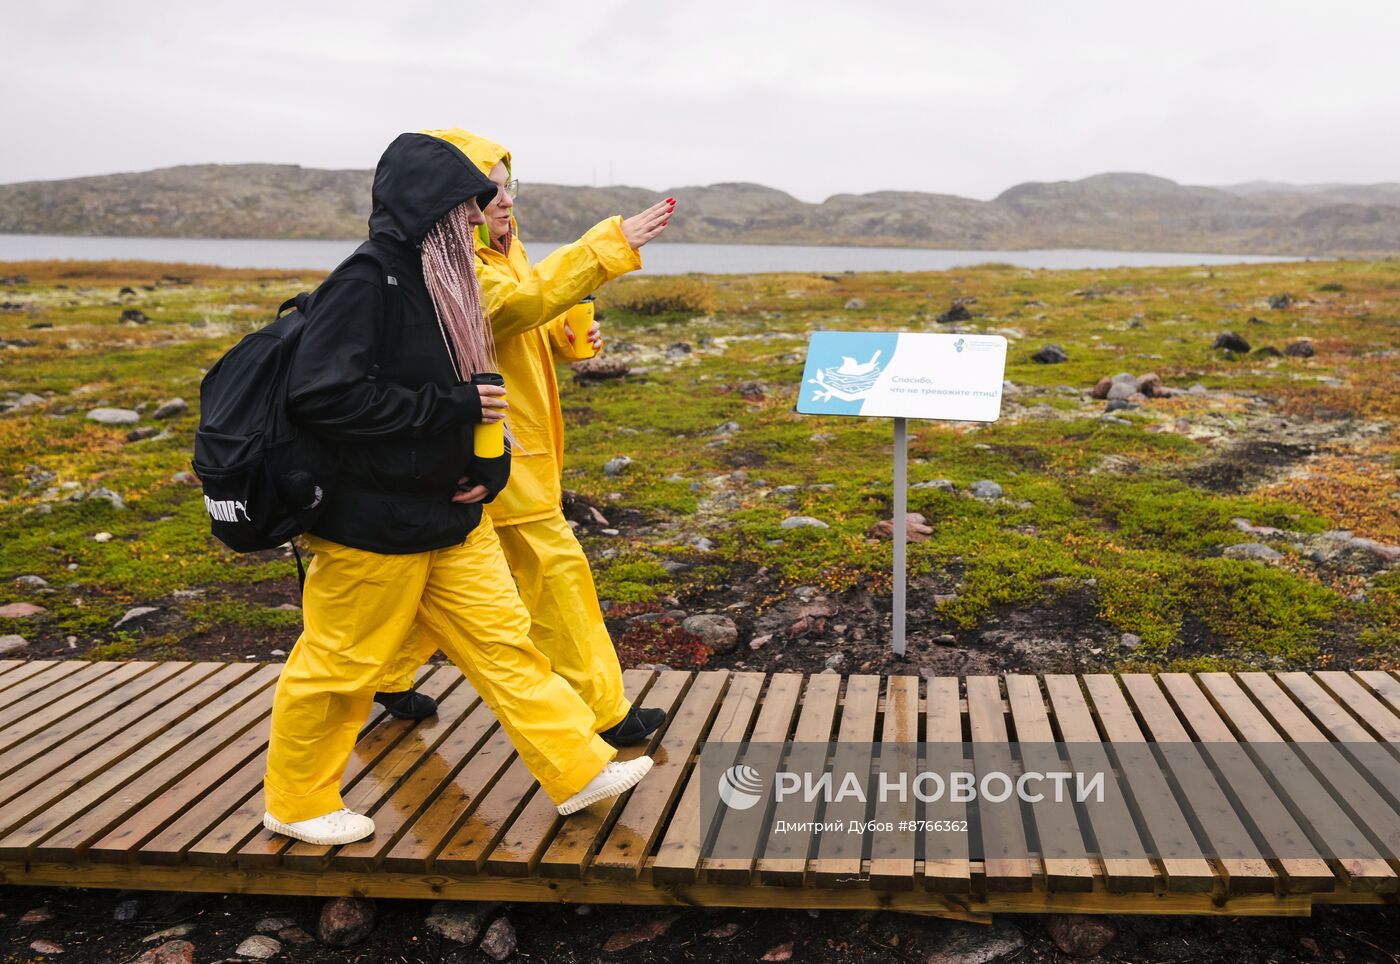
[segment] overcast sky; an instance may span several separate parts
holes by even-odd
[[[522,181],[667,187],[741,180],[764,183],[813,201],[841,192],[906,189],[988,198],[1017,182],[1077,178],[1105,171],[1144,171],[1195,185],[1258,180],[1369,182],[1400,180],[1400,3],[1307,0],[920,2],[550,0],[546,2],[222,0],[4,0],[0,182],[69,177],[204,162],[278,162],[320,167],[368,168],[400,130],[461,125],[506,143]]]

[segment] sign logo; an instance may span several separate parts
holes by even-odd
[[[959,336],[954,343],[954,345],[956,352],[961,353],[965,346],[965,339]]]
[[[827,401],[834,397],[844,401],[856,401],[864,398],[875,385],[883,366],[878,363],[883,350],[876,350],[868,361],[862,363],[851,357],[843,355],[841,365],[818,369],[814,378],[809,380],[809,384],[817,385],[818,389],[813,396],[813,401]]]
[[[719,797],[727,807],[737,810],[749,810],[759,802],[763,783],[762,777],[755,768],[742,764],[736,764],[723,771],[718,782]]]

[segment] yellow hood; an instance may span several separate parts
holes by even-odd
[[[423,130],[419,132],[449,142],[462,151],[487,177],[498,162],[504,162],[509,171],[511,164],[510,153],[500,144],[460,128]]]

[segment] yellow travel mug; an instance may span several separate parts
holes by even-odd
[[[489,423],[477,423],[473,429],[473,454],[479,458],[496,458],[502,456],[505,450],[504,419]],[[471,385],[490,385],[505,387],[504,379],[500,374],[492,372],[483,372],[472,375]]]
[[[565,316],[567,322],[575,337],[569,349],[569,356],[575,360],[585,360],[594,357],[597,353],[587,336],[595,318],[595,309],[592,296],[569,309]]]

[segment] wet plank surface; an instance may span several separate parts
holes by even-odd
[[[0,882],[106,886],[177,885],[292,893],[375,892],[435,895],[454,882],[513,900],[589,899],[744,906],[904,906],[949,916],[1055,907],[1107,914],[1143,906],[1179,913],[1302,913],[1316,901],[1392,901],[1400,882],[1400,693],[1392,673],[1363,672],[971,677],[855,676],[630,670],[624,678],[629,698],[669,715],[647,745],[622,750],[622,759],[650,753],[657,766],[632,792],[562,819],[515,754],[490,709],[452,666],[428,669],[419,686],[441,701],[438,716],[414,724],[371,713],[345,773],[346,804],[374,816],[379,829],[372,839],[341,847],[311,847],[262,831],[262,778],[276,665],[0,660]],[[772,772],[806,746],[826,747],[819,764],[872,774],[896,760],[934,770],[1024,773],[1103,763],[1109,775],[1108,803],[1094,807],[1047,798],[1025,803],[777,799],[770,785],[745,812],[727,809],[709,785],[711,761]],[[870,834],[816,834],[793,851],[775,847],[770,831],[776,821],[870,821]],[[1128,757],[1145,752],[1161,760],[1157,769],[1128,766]],[[966,833],[932,829],[963,821]]]

